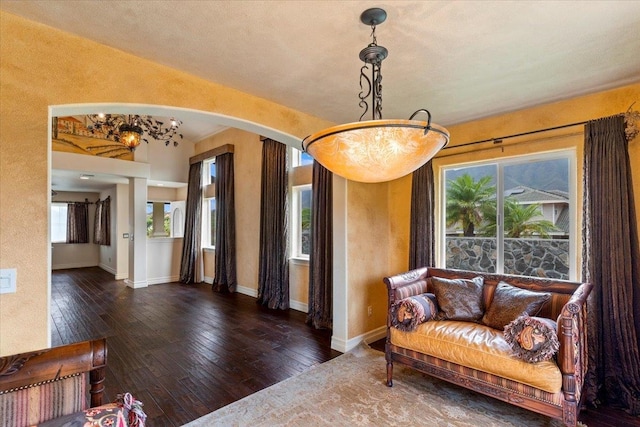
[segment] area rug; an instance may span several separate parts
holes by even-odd
[[[383,353],[363,346],[352,351],[204,416],[186,425],[190,427],[221,426],[374,426],[418,425],[446,427],[508,426],[529,427],[561,427],[562,423],[422,374],[408,368],[396,366],[394,370],[394,385],[391,389],[385,385],[386,373],[386,364]]]

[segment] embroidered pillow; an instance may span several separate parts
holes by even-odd
[[[526,313],[523,314],[508,324],[504,329],[504,338],[510,346],[515,356],[529,363],[536,363],[550,359],[556,354],[559,349],[559,342],[556,329],[556,323],[550,319],[537,317],[531,317]]]
[[[537,315],[542,307],[551,297],[551,293],[530,291],[513,286],[501,281],[496,287],[493,298],[482,319],[483,324],[498,330],[502,330],[510,322],[515,319],[524,312],[531,316]]]
[[[431,277],[431,286],[436,297],[439,310],[436,318],[439,320],[454,320],[478,322],[482,317],[484,312],[483,293],[483,285],[484,279],[480,276],[470,279],[448,279],[437,277]]]
[[[435,295],[428,293],[410,297],[395,302],[390,309],[391,324],[398,329],[404,331],[412,331],[416,329],[418,325],[434,318],[437,313],[437,308]]]

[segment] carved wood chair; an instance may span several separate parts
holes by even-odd
[[[87,408],[87,383],[89,383],[90,407],[103,405],[105,370],[107,359],[107,350],[106,339],[102,338],[53,348],[7,356],[0,358],[0,425],[6,427],[18,427],[35,425],[62,416],[71,414]]]

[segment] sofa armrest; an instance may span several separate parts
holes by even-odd
[[[428,273],[428,267],[417,268],[397,275],[386,277],[383,279],[388,291],[388,306],[391,307],[395,300],[421,294],[427,292],[427,287],[426,280]]]
[[[579,399],[579,395],[587,368],[587,360],[586,353],[587,349],[586,332],[586,301],[593,287],[591,283],[583,283],[575,292],[563,308],[557,322],[560,346],[558,354],[558,365],[563,377],[563,391],[565,400],[575,402]]]

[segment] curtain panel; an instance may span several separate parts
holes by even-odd
[[[289,239],[288,230],[288,178],[287,145],[266,138],[263,142],[262,156],[260,235],[259,276],[257,302],[272,309],[289,309],[289,286],[288,243]]]
[[[410,220],[409,265],[410,270],[422,267],[435,265],[435,242],[434,238],[435,226],[434,211],[435,207],[434,196],[434,178],[432,162],[430,159],[426,164],[413,172],[412,177],[411,208]]]
[[[203,279],[203,267],[201,243],[202,194],[202,162],[199,162],[190,164],[186,204],[185,211],[185,230],[183,240],[183,245],[180,270],[180,282],[187,284],[194,283],[200,283]]]
[[[234,155],[232,152],[216,156],[216,180],[215,184],[216,198],[215,269],[215,275],[212,288],[217,291],[235,292],[237,278],[236,265],[236,239],[234,189]]]
[[[585,128],[583,194],[584,200],[583,231],[583,280],[595,284],[588,301],[588,368],[584,391],[587,401],[595,404],[602,401],[615,406],[620,406],[633,415],[640,415],[640,256],[630,162],[623,115],[590,121]]]
[[[105,200],[96,202],[96,209],[94,219],[94,228],[93,233],[94,243],[106,246],[110,246],[111,229],[110,224],[111,224],[110,217],[110,195]]]
[[[88,202],[79,202],[77,203],[69,203],[67,206],[67,230],[66,243],[89,243],[88,216]]]
[[[332,182],[333,174],[316,161],[313,162],[312,191],[311,236],[311,251],[309,269],[309,289],[307,322],[317,328],[332,328],[333,255],[333,189]]]

